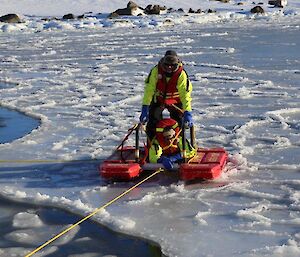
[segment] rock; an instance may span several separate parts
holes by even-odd
[[[123,8],[121,9],[117,9],[114,13],[118,14],[119,16],[124,15],[133,15],[133,9],[129,8]]]
[[[153,5],[148,5],[145,9],[145,13],[151,15],[158,15],[162,13],[162,12],[166,12],[167,10],[168,9],[164,6],[157,5],[151,6]]]
[[[120,16],[124,15],[129,16],[135,16],[142,15],[144,14],[144,10],[135,3],[133,1],[129,1],[126,8],[124,8],[118,9],[109,15],[109,17],[112,17],[116,15],[114,14],[118,14]]]
[[[208,8],[207,13],[216,13],[216,11],[211,9],[209,9]]]
[[[120,16],[118,13],[114,12],[112,13],[107,17],[112,19],[113,18],[119,18]]]
[[[129,9],[139,7],[135,2],[131,1],[129,1],[127,5],[128,10]]]
[[[173,8],[168,8],[167,11],[169,13],[173,13],[177,11]]]
[[[11,23],[21,23],[21,20],[17,14],[8,14],[0,17],[0,22]]]
[[[63,15],[62,19],[65,20],[75,19],[75,16],[71,13]]]
[[[198,14],[202,13],[202,10],[201,9],[197,9],[196,11],[191,8],[190,8],[188,12],[189,13],[193,13]]]
[[[250,10],[251,13],[256,14],[264,14],[265,13],[264,9],[260,6],[256,6]]]
[[[170,26],[175,24],[174,23],[171,19],[167,19],[165,20],[164,20],[163,24],[166,25]]]

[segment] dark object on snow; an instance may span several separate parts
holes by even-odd
[[[168,8],[167,11],[169,13],[173,13],[177,11],[173,8]]]
[[[118,9],[109,15],[109,17],[116,17],[116,14],[122,16],[120,15],[125,15],[129,16],[133,15],[135,16],[143,13],[143,9],[137,5],[137,4],[132,1],[129,1],[126,8]]]
[[[256,6],[250,10],[251,13],[256,14],[264,14],[265,13],[264,9],[260,6]]]
[[[216,11],[211,9],[209,9],[208,8],[207,13],[216,13]]]
[[[75,16],[71,13],[65,15],[61,18],[64,20],[75,19]]]
[[[196,11],[191,8],[190,8],[188,12],[189,13],[194,13],[198,14],[202,12],[202,10],[201,9],[197,9]]]
[[[11,23],[21,23],[21,21],[18,15],[16,14],[8,14],[0,17],[0,22]]]
[[[282,8],[287,5],[287,0],[272,0],[268,1],[268,4],[273,5],[275,6],[273,7],[277,7]]]
[[[229,3],[231,1],[229,0],[215,0],[223,3]]]
[[[151,4],[149,5],[145,8],[145,13],[149,15],[157,15],[161,14],[162,11],[167,11],[167,8],[164,6],[157,5],[153,5],[153,7]]]

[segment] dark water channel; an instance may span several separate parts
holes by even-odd
[[[79,256],[94,257],[162,257],[163,255],[159,246],[149,241],[118,233],[112,231],[91,221],[86,221],[80,224],[80,228],[75,237],[69,242],[63,245],[59,246],[57,251],[42,256],[55,257]],[[53,226],[60,226],[62,231],[64,226],[78,222],[80,217],[58,209],[52,208],[39,207],[28,204],[22,204],[13,202],[0,198],[0,257],[18,256],[18,253],[12,253],[14,248],[23,248],[28,249],[28,254],[31,249],[40,245],[33,246],[10,239],[7,235],[17,232],[20,229],[13,226],[13,222],[15,215],[21,212],[27,212],[37,214],[44,225],[46,231]],[[23,137],[29,133],[40,125],[40,121],[16,111],[0,107],[0,143],[9,143],[16,139]],[[30,228],[38,238],[40,230],[36,228]],[[49,234],[49,240],[53,237]],[[87,240],[79,240],[81,239],[89,239]]]
[[[8,143],[14,140],[22,137],[26,135],[36,128],[40,125],[40,121],[37,119],[30,117],[19,112],[14,110],[10,110],[6,108],[1,108],[0,106],[0,143]]]
[[[144,240],[121,234],[112,231],[91,221],[86,221],[80,224],[80,229],[72,240],[64,245],[60,245],[56,251],[45,256],[52,257],[66,257],[70,255],[82,256],[101,257],[159,257],[163,256],[159,247],[151,242]],[[47,233],[47,228],[61,226],[61,230],[67,225],[76,223],[80,218],[75,215],[68,213],[58,209],[52,208],[37,207],[29,204],[22,204],[13,202],[0,198],[0,208],[1,212],[0,219],[0,225],[1,229],[0,238],[0,249],[5,252],[6,249],[17,247],[29,248],[27,255],[34,246],[20,243],[7,239],[7,235],[18,229],[12,226],[14,217],[17,213],[24,212],[33,213],[39,216],[40,219],[46,227],[43,233]],[[40,228],[31,228],[33,232],[41,233]],[[49,233],[49,240],[52,237]]]

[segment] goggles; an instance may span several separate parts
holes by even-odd
[[[177,69],[178,65],[178,63],[163,63],[163,65],[166,69],[167,68],[174,70]]]
[[[178,65],[178,63],[164,63],[164,66],[169,67],[177,67]]]

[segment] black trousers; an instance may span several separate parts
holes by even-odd
[[[151,141],[154,137],[156,132],[156,125],[159,121],[163,119],[163,115],[162,114],[165,109],[169,110],[170,118],[171,118],[177,121],[179,125],[180,128],[182,124],[183,113],[180,111],[182,109],[182,105],[181,103],[177,104],[175,104],[180,110],[176,108],[172,106],[152,102],[149,107],[149,120],[146,127],[146,131],[149,138]]]

